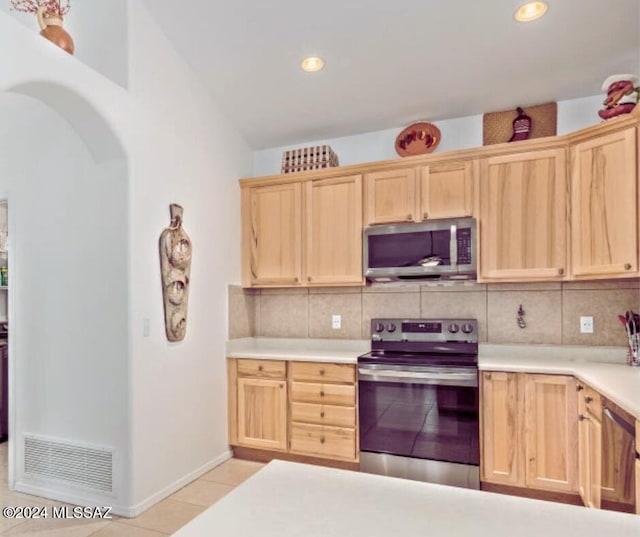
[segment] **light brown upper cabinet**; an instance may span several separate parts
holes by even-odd
[[[638,196],[637,185],[638,181],[636,129],[632,127],[620,131],[598,136],[575,145],[572,150],[571,215],[572,241],[571,254],[573,278],[580,279],[608,278],[623,276],[638,276],[638,227],[637,212]]]
[[[481,163],[480,196],[480,281],[536,281],[561,279],[566,272],[566,193],[567,187],[565,149],[546,149],[486,158]]]
[[[322,179],[256,186],[242,189],[242,249],[243,287],[275,287],[360,285],[364,284],[362,262],[362,174]]]
[[[365,175],[365,207],[364,226],[379,224],[401,222],[418,222],[429,219],[460,217],[474,215],[474,161],[446,161],[440,163],[436,162],[425,166],[373,172]]]
[[[363,284],[362,249],[362,175],[355,175],[336,178],[311,181],[306,182],[306,239],[305,244],[307,281],[308,285],[322,285]]]
[[[474,174],[472,161],[436,163],[420,168],[420,199],[421,203],[420,212],[423,220],[432,219],[470,216],[474,215]]]
[[[416,168],[404,168],[400,169],[383,171],[365,174],[365,225],[369,225],[400,222],[420,221],[417,211],[416,196]]]
[[[243,227],[242,231],[243,275],[243,285],[247,287],[252,286],[293,286],[300,285],[302,278],[302,183],[288,183],[280,185],[261,186],[242,190],[242,209]]]

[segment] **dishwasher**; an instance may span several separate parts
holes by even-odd
[[[602,507],[606,509],[634,513],[635,507],[635,418],[626,411],[608,399],[603,399],[602,440]]]

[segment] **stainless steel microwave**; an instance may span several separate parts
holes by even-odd
[[[422,222],[372,226],[364,230],[364,271],[366,279],[376,282],[429,279],[475,280],[477,276],[476,222],[473,217],[433,220]]]

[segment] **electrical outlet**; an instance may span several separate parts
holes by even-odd
[[[334,314],[333,316],[332,314],[332,328],[335,329],[341,329],[341,315]]]
[[[592,334],[594,331],[594,322],[592,316],[580,316],[580,332],[584,334]]]

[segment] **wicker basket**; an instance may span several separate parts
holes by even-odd
[[[323,145],[319,146],[307,147],[290,150],[283,152],[281,173],[291,173],[339,166],[338,156],[333,151],[329,145]]]

